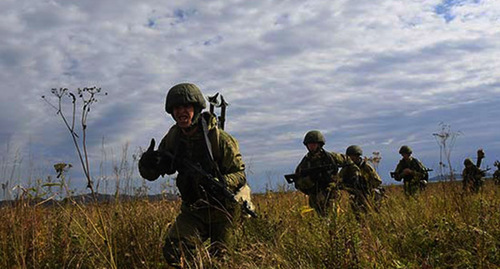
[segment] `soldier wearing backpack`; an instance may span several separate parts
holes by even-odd
[[[250,190],[247,184],[245,172],[245,165],[240,154],[238,142],[230,135],[217,127],[217,121],[214,115],[208,112],[202,112],[206,105],[205,99],[200,90],[196,85],[189,83],[183,83],[174,86],[168,91],[165,110],[176,122],[163,138],[156,151],[153,138],[147,151],[143,153],[139,162],[139,169],[141,176],[148,180],[156,180],[160,175],[177,173],[176,184],[182,198],[181,211],[169,229],[163,250],[165,259],[171,266],[182,266],[182,260],[192,260],[195,256],[194,251],[197,245],[210,239],[209,253],[215,256],[225,255],[229,240],[234,218],[240,210],[232,194],[246,193],[248,202]],[[226,188],[223,193],[217,190],[220,186]],[[214,180],[218,183],[215,189]]]

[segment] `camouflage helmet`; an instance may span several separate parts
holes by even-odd
[[[405,145],[401,146],[401,147],[399,151],[399,154],[412,154],[412,150],[409,146]]]
[[[312,130],[308,132],[307,132],[304,138],[303,143],[305,145],[307,145],[309,143],[318,143],[322,145],[326,144],[325,143],[325,139],[323,135],[320,131],[316,130]]]
[[[472,159],[468,158],[467,157],[464,161],[464,165],[473,165],[473,163]]]
[[[174,86],[168,91],[166,99],[165,109],[167,113],[172,114],[173,112],[173,108],[176,106],[191,104],[195,107],[195,113],[198,113],[206,107],[206,103],[204,97],[201,92],[199,88],[195,85],[190,83],[182,83]]]
[[[357,145],[353,145],[349,146],[346,150],[346,155],[357,155],[361,156],[363,153],[361,147]]]

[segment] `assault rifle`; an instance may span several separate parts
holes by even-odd
[[[395,172],[390,172],[390,177],[397,180],[399,179],[396,179],[396,172],[394,171]],[[433,171],[433,169],[425,168],[424,170],[425,172],[429,172]]]
[[[333,175],[337,174],[339,166],[336,164],[330,164],[326,165],[322,165],[314,167],[302,169],[299,174],[294,173],[292,174],[285,174],[284,177],[288,184],[291,184],[295,182],[297,178],[307,176],[315,175],[326,172],[326,173],[333,174]]]
[[[184,157],[181,161],[182,165],[189,170],[197,173],[206,179],[207,184],[203,184],[203,186],[207,192],[216,197],[220,195],[230,201],[240,204],[240,202],[236,199],[234,194],[229,190],[224,182],[204,170],[198,165],[193,163],[189,160]],[[254,218],[258,217],[255,211],[249,205],[248,201],[244,201],[241,204],[243,211],[249,215]],[[172,161],[176,158],[171,152],[165,151],[160,153],[160,158],[166,158]]]
[[[487,165],[486,169],[480,169],[481,173],[484,174],[490,170],[491,170],[491,167],[488,167]]]

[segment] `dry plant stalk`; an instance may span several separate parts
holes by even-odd
[[[87,122],[89,114],[91,110],[91,106],[98,101],[97,97],[100,95],[106,95],[108,94],[95,86],[93,87],[78,88],[75,93],[66,88],[52,89],[51,92],[57,99],[57,106],[54,105],[43,96],[42,97],[48,104],[56,110],[56,114],[60,116],[71,137],[87,181],[87,186],[90,190],[93,198],[96,203],[98,202],[91,175],[89,157],[87,149]],[[92,221],[90,217],[86,218],[88,219],[94,231],[105,243],[108,249],[109,259],[105,257],[111,268],[117,268],[114,256],[114,252],[111,246],[111,237],[107,230],[102,213],[97,205],[97,208],[100,227]],[[76,128],[77,106],[78,100],[81,100],[82,104],[80,115],[81,137],[77,134]],[[69,120],[64,112],[63,105],[65,99],[69,99],[71,103],[71,119]],[[99,248],[97,243],[93,242],[95,247]]]

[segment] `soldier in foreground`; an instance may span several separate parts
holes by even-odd
[[[405,194],[411,196],[418,192],[419,190],[423,190],[427,184],[428,176],[428,171],[422,163],[417,159],[411,156],[412,150],[408,145],[403,145],[399,151],[403,158],[399,162],[394,172],[391,173],[391,177],[392,177],[397,181],[403,180],[404,184],[404,190]]]
[[[480,167],[482,160],[484,157],[484,151],[480,148],[477,152],[477,161],[475,165],[469,157],[464,160],[464,165],[465,167],[462,172],[462,178],[463,190],[467,192],[473,192],[478,193],[481,188],[484,184],[485,171],[481,170]]]
[[[178,173],[176,180],[176,185],[179,190],[182,201],[180,213],[169,229],[163,251],[165,259],[171,266],[181,266],[184,259],[192,260],[196,245],[209,239],[211,243],[209,251],[214,256],[223,255],[226,251],[234,218],[241,209],[235,200],[233,195],[245,189],[249,197],[249,189],[246,181],[245,168],[239,149],[238,142],[226,132],[218,128],[215,116],[208,112],[201,112],[206,106],[205,99],[197,86],[189,83],[174,85],[168,92],[166,99],[166,112],[172,116],[176,123],[170,129],[161,142],[157,150],[154,149],[155,142],[153,138],[147,151],[143,153],[139,162],[139,169],[141,176],[150,181],[156,180],[160,175]]]
[[[323,147],[325,144],[325,139],[322,133],[316,130],[313,130],[306,133],[303,142],[309,152],[303,158],[295,170],[295,174],[296,178],[294,180],[295,188],[302,192],[308,196],[309,205],[321,216],[327,216],[332,206],[334,201],[338,196],[338,167],[346,164],[347,158],[341,154],[326,151]]]
[[[346,155],[349,157],[353,164],[346,166],[340,171],[341,183],[341,188],[344,189],[349,193],[351,206],[358,218],[360,212],[365,212],[369,209],[377,209],[378,203],[381,199],[383,195],[383,191],[380,187],[382,181],[376,170],[361,157],[363,153],[361,147],[356,145],[351,145],[346,150]]]
[[[493,178],[495,185],[500,185],[500,163],[497,159],[497,161],[495,161],[494,166],[498,167],[496,168],[498,169],[494,172],[493,177]]]

